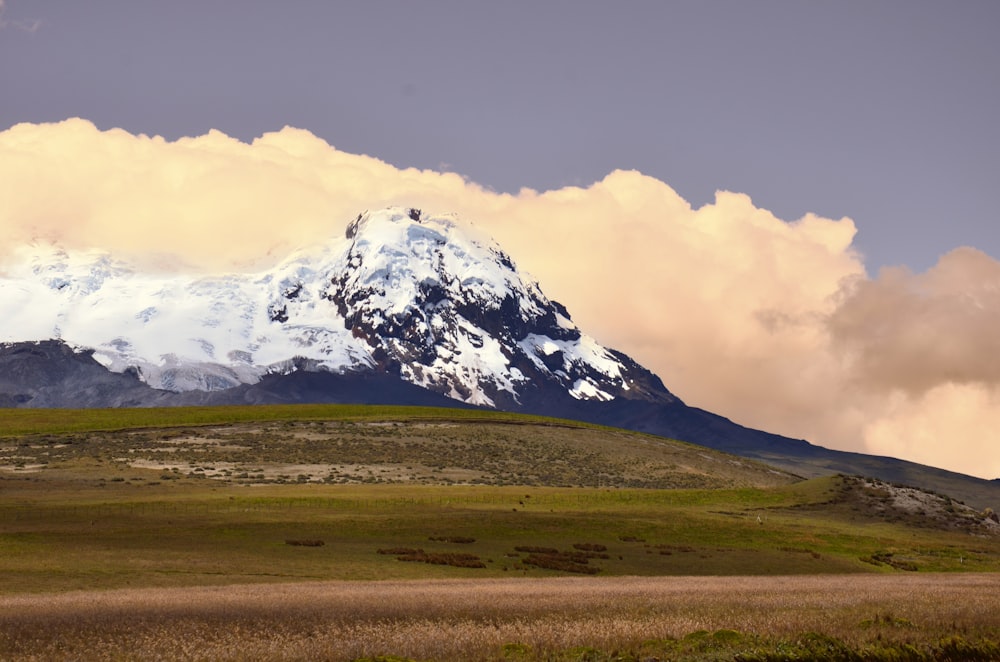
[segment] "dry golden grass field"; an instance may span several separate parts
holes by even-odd
[[[996,635],[1000,624],[1000,574],[907,574],[891,575],[732,577],[645,577],[322,582],[171,589],[132,589],[0,597],[0,658],[11,660],[344,660],[369,659],[468,660],[879,659],[990,659],[1000,653]]]

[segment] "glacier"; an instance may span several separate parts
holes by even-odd
[[[391,372],[410,382],[469,404],[487,406],[520,402],[532,382],[541,379],[557,384],[577,400],[608,401],[630,389],[630,361],[580,331],[560,304],[547,299],[534,279],[518,271],[510,256],[470,224],[452,215],[427,215],[414,208],[392,207],[358,215],[342,233],[296,251],[273,267],[258,272],[192,276],[181,273],[147,273],[98,250],[74,251],[40,242],[18,248],[0,276],[0,343],[58,339],[76,348],[93,350],[93,357],[112,372],[133,371],[151,387],[172,391],[214,391],[257,382],[266,375],[303,369],[344,373],[363,370]]]

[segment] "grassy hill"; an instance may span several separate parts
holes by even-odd
[[[394,407],[295,406],[164,410],[55,410],[52,418],[29,417],[13,409],[6,421],[0,413],[0,435],[7,434],[8,442],[0,442],[0,466],[16,473],[35,472],[49,484],[64,479],[75,487],[83,481],[125,479],[133,474],[146,481],[164,473],[163,479],[210,478],[223,485],[306,483],[345,484],[359,483],[509,485],[564,487],[714,488],[780,485],[796,481],[797,477],[756,462],[682,442],[580,423],[494,412]]]
[[[749,460],[658,437],[548,419],[480,411],[328,406],[149,410],[2,412],[0,427],[0,592],[15,592],[141,586],[168,586],[333,579],[603,575],[708,575],[1000,570],[1000,543],[995,520],[940,495],[841,475],[807,481]]]

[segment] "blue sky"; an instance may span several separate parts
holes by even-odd
[[[1000,44],[1000,4],[991,1],[685,2],[512,2],[142,1],[5,0],[0,18],[0,126],[84,117],[103,129],[115,127],[170,139],[216,129],[245,141],[290,124],[310,131],[343,151],[374,156],[397,166],[450,170],[499,192],[589,185],[615,169],[636,169],[668,184],[696,207],[712,200],[717,189],[747,193],[760,206],[791,222],[809,211],[829,218],[851,217],[859,228],[855,243],[872,275],[883,265],[905,264],[922,272],[949,249],[966,244],[1000,257],[1000,229],[993,196],[1000,187]]]

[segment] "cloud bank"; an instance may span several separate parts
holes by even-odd
[[[842,449],[890,455],[987,478],[1000,476],[1000,457],[992,440],[1000,421],[1000,262],[972,248],[954,249],[924,274],[894,267],[870,278],[853,246],[854,222],[808,216],[789,222],[755,206],[747,195],[719,191],[713,203],[695,209],[666,184],[636,172],[616,171],[588,187],[498,194],[452,173],[398,168],[368,156],[343,153],[305,130],[286,128],[244,144],[219,132],[173,141],[115,130],[100,132],[90,122],[75,119],[55,124],[20,124],[0,133],[0,271],[17,246],[33,241],[52,241],[70,247],[106,249],[153,269],[235,270],[261,267],[295,248],[343,233],[347,221],[363,210],[399,204],[435,212],[456,212],[494,237],[591,334],[649,367],[684,401],[727,416],[740,423]]]

